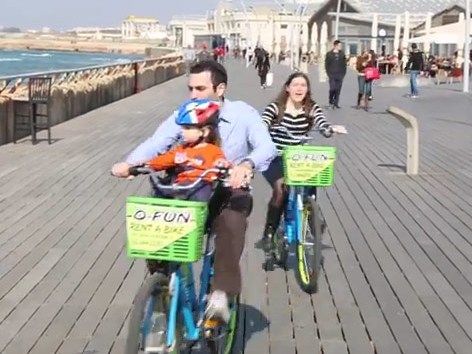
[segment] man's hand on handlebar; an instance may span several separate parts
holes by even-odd
[[[248,186],[253,175],[252,167],[249,162],[245,162],[233,167],[230,174],[228,181],[229,184],[232,188],[237,189],[243,187]]]
[[[118,177],[126,178],[130,176],[129,170],[131,166],[131,165],[125,162],[122,162],[114,164],[111,170],[112,175]]]

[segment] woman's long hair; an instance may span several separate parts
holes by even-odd
[[[278,115],[277,119],[276,124],[280,124],[283,118],[284,114],[286,110],[287,103],[289,96],[287,89],[294,79],[299,78],[304,78],[307,84],[307,92],[302,102],[303,109],[305,113],[305,115],[309,122],[309,129],[311,129],[313,124],[313,117],[311,113],[313,107],[316,103],[311,96],[311,88],[310,81],[308,77],[305,73],[301,72],[295,72],[290,75],[287,79],[278,95],[275,100],[278,110]]]

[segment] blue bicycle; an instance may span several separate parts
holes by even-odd
[[[274,269],[275,263],[287,270],[287,264],[290,245],[296,245],[297,265],[297,272],[301,287],[307,293],[316,293],[318,286],[317,280],[322,266],[321,241],[325,226],[324,219],[317,201],[317,187],[326,187],[333,183],[333,170],[336,153],[336,148],[331,146],[307,146],[306,142],[315,138],[308,136],[294,136],[284,127],[280,126],[276,128],[292,138],[304,142],[301,145],[286,147],[282,153],[284,166],[284,183],[286,187],[286,200],[283,214],[279,228],[275,231],[270,244],[270,249],[266,254],[266,269],[270,271]],[[324,135],[329,138],[333,133],[329,130]]]
[[[212,281],[214,248],[212,231],[209,225],[214,211],[207,203],[184,200],[141,197],[128,197],[127,202],[127,250],[130,257],[143,259],[147,261],[152,274],[146,278],[135,298],[130,317],[126,347],[126,354],[145,353],[176,353],[188,352],[205,344],[211,353],[231,354],[237,332],[239,301],[239,297],[230,298],[230,307],[231,315],[228,323],[206,316],[205,311]],[[225,180],[229,173],[227,168],[206,169],[195,182],[186,186],[164,184],[154,170],[144,167],[131,167],[130,175],[150,174],[154,186],[162,190],[171,190],[177,192],[194,188],[209,173],[217,173],[214,193],[225,188]],[[198,298],[192,264],[204,257],[200,278],[200,288]]]

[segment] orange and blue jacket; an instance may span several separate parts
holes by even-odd
[[[213,144],[206,143],[193,147],[182,145],[178,146],[172,150],[157,157],[148,162],[149,167],[157,171],[166,170],[172,168],[176,168],[177,177],[175,183],[182,184],[188,182],[194,182],[206,170],[214,167],[221,163],[227,164],[225,157],[220,147]],[[205,181],[212,182],[215,175],[215,173],[209,173],[204,178]]]

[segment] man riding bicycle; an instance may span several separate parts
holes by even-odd
[[[218,130],[221,138],[221,146],[226,158],[233,166],[229,182],[232,188],[232,192],[223,205],[221,211],[214,221],[215,241],[215,254],[213,287],[211,296],[208,303],[208,313],[223,319],[229,318],[228,297],[238,295],[241,291],[241,276],[239,262],[244,246],[247,220],[252,208],[252,197],[248,191],[241,188],[253,174],[253,170],[265,171],[276,154],[275,146],[258,112],[246,103],[241,101],[230,101],[224,97],[227,85],[227,74],[225,68],[220,64],[213,61],[202,61],[191,67],[188,85],[191,99],[213,99],[221,102]],[[128,177],[130,166],[147,162],[169,150],[171,146],[177,143],[182,133],[181,128],[175,122],[176,113],[174,113],[158,127],[154,134],[134,150],[127,158],[125,162],[115,164],[111,170],[114,175],[120,177]]]

